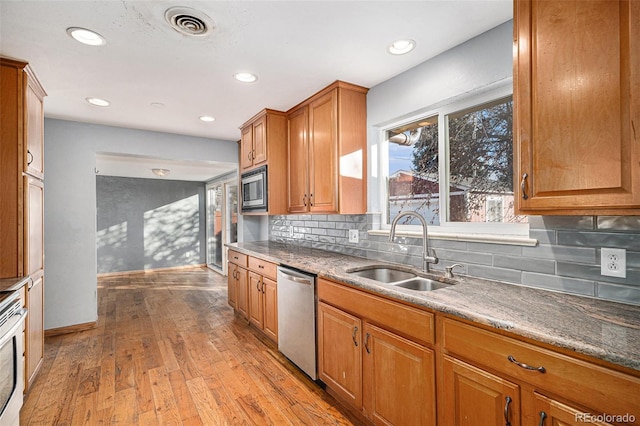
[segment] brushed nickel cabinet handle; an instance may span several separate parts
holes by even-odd
[[[525,201],[526,200],[530,197],[526,194],[526,180],[528,176],[527,172],[526,174],[525,172],[522,177],[521,185],[522,197]]]
[[[355,347],[359,346],[358,345],[358,341],[357,343],[356,336],[358,331],[358,327],[356,325],[353,330],[352,337],[353,342]]]
[[[515,364],[520,367],[527,370],[533,371],[537,371],[541,373],[545,373],[546,371],[545,367],[541,366],[537,367],[531,366],[527,364],[518,361],[511,355],[510,354],[507,358],[510,362]]]
[[[364,345],[367,352],[369,355],[371,352],[371,351],[368,345],[369,339],[371,334],[367,333],[366,334]]]
[[[544,426],[545,420],[547,416],[547,414],[543,411],[542,411],[538,414],[540,414],[540,419],[539,426]]]
[[[27,150],[27,165],[29,165],[33,162],[34,158],[32,152],[31,154],[30,150]]]
[[[505,426],[511,426],[511,424],[509,420],[509,410],[512,399],[511,397],[507,396],[506,398],[506,402],[504,410]]]

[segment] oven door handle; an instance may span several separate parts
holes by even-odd
[[[27,315],[27,309],[23,308],[15,313],[0,329],[0,347],[4,346],[15,335],[18,330],[22,325]]]

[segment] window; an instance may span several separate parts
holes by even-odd
[[[512,131],[513,103],[509,92],[506,96],[504,89],[450,104],[440,109],[384,129],[381,157],[385,159],[382,172],[384,184],[383,193],[387,208],[383,222],[388,226],[395,216],[404,211],[413,210],[419,212],[436,232],[503,234],[526,235],[528,229],[526,216],[515,216],[514,211],[513,172],[513,144]],[[410,217],[400,223],[406,225],[418,225],[417,220]]]

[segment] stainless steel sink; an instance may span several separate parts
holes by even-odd
[[[430,291],[448,287],[453,284],[444,283],[425,278],[419,277],[414,278],[403,281],[393,283],[394,286],[413,290],[420,291]]]
[[[451,282],[443,282],[428,278],[417,272],[413,272],[411,268],[399,266],[387,265],[370,265],[362,267],[355,268],[345,271],[350,274],[361,277],[402,288],[418,291],[430,291],[445,288],[455,283]]]
[[[416,277],[416,274],[402,269],[403,268],[396,268],[388,266],[369,266],[365,267],[359,268],[347,271],[351,274],[385,283],[392,283],[402,281]]]

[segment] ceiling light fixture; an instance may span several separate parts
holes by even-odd
[[[241,82],[247,83],[251,83],[255,82],[258,78],[255,74],[243,72],[234,75],[235,79]]]
[[[77,41],[84,44],[92,46],[101,46],[106,44],[106,39],[99,34],[93,31],[87,29],[76,27],[71,27],[66,30],[69,35]]]
[[[401,39],[403,40],[398,40],[392,43],[388,48],[388,50],[391,54],[398,55],[406,54],[414,49],[416,44],[414,40],[408,39]]]
[[[89,103],[95,106],[103,107],[107,107],[110,105],[110,101],[109,101],[105,99],[92,97],[89,97],[85,100]]]
[[[204,122],[211,122],[215,121],[215,118],[210,116],[200,116],[199,119]]]
[[[162,177],[169,175],[170,171],[169,169],[157,168],[153,168],[152,171],[155,175]]]

